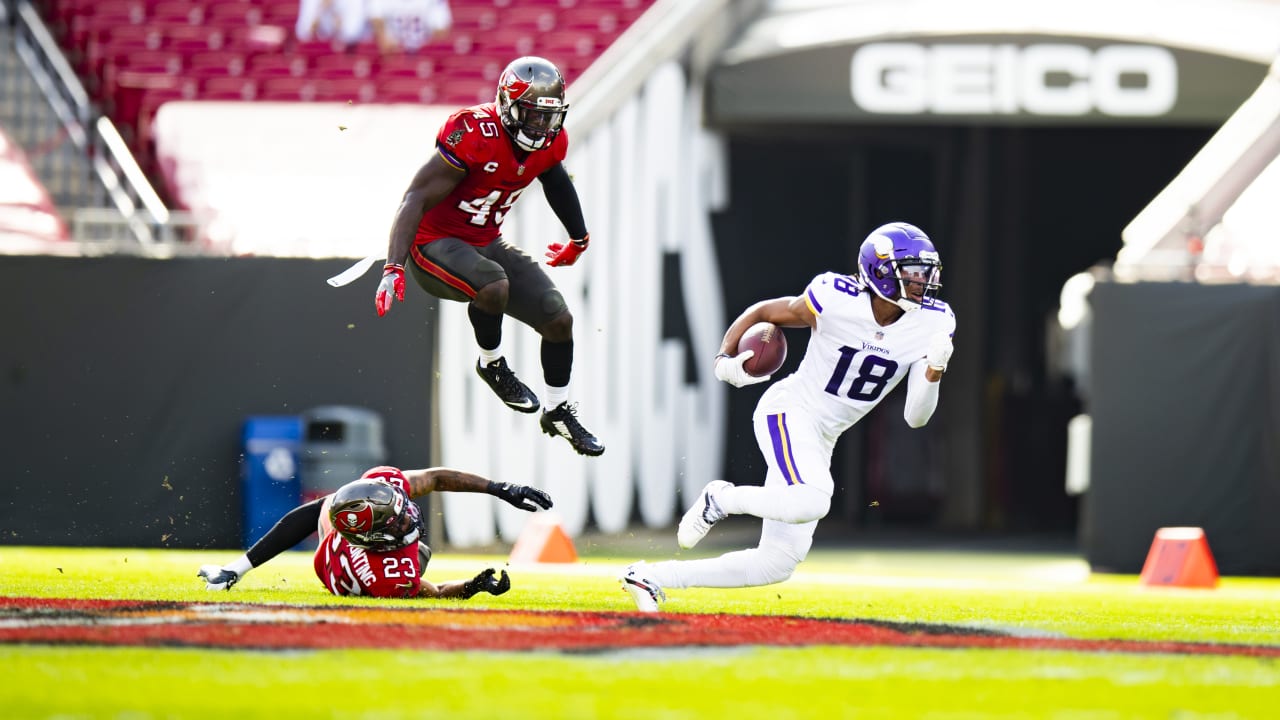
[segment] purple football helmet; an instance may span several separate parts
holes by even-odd
[[[897,305],[907,311],[915,310],[934,301],[941,286],[941,264],[939,255],[928,236],[918,228],[905,222],[895,222],[881,226],[870,233],[861,245],[859,253],[859,274],[864,283],[882,298]]]

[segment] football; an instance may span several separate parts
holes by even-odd
[[[779,370],[786,359],[787,349],[786,339],[782,329],[772,323],[762,322],[750,327],[738,342],[738,354],[752,349],[755,354],[744,362],[743,367],[747,373],[755,377],[771,375]]]

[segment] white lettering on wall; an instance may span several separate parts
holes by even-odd
[[[727,388],[711,375],[711,364],[727,324],[710,223],[712,204],[723,200],[725,168],[715,140],[701,128],[701,87],[690,87],[675,63],[657,68],[636,98],[625,104],[607,123],[586,135],[572,135],[572,113],[567,117],[572,146],[566,165],[573,175],[593,241],[590,250],[571,268],[544,268],[560,290],[574,316],[575,353],[570,398],[584,423],[607,447],[597,459],[576,456],[565,441],[541,434],[536,415],[516,414],[497,400],[474,372],[477,350],[463,303],[439,301],[437,409],[443,464],[545,489],[553,496],[556,514],[571,537],[579,535],[589,522],[606,533],[624,530],[636,510],[647,527],[669,527],[706,482],[723,476]],[[462,547],[514,541],[530,515],[481,494],[441,492],[447,541]],[[564,240],[564,229],[538,193],[518,204],[503,225],[503,235],[539,259],[547,244]],[[509,317],[503,323],[503,348],[513,369],[540,397],[544,395],[538,334]],[[663,338],[664,291],[663,258],[670,253],[680,258],[681,282],[689,339]],[[691,381],[685,377],[685,354],[691,352],[698,375]]]
[[[1172,53],[1163,47],[1140,45],[1107,45],[1095,50],[1082,46],[1058,43],[1033,44],[1024,47],[1008,44],[945,44],[927,45],[899,42],[867,44],[857,49],[851,59],[851,93],[856,106],[875,114],[925,114],[1006,115],[1022,113],[1047,116],[1078,116],[1094,112],[1117,117],[1146,117],[1163,115],[1171,110],[1176,102],[1178,85],[1177,66]]]

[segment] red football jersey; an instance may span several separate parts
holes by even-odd
[[[496,104],[491,103],[460,109],[444,123],[437,136],[437,149],[450,164],[467,172],[466,177],[446,198],[424,214],[414,240],[423,243],[446,237],[455,237],[477,246],[487,245],[500,235],[501,224],[506,214],[533,180],[548,169],[563,161],[567,153],[568,142],[567,133],[562,129],[548,148],[528,153],[516,149],[501,124]]]
[[[330,529],[314,555],[314,571],[329,591],[336,595],[366,595],[376,597],[412,597],[418,594],[421,584],[420,577],[422,570],[417,541],[411,542],[405,547],[391,552],[376,552],[352,545],[336,530]],[[409,495],[409,483],[400,470],[386,465],[367,470],[361,477],[381,480],[398,487]]]

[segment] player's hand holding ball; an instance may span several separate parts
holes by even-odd
[[[378,316],[384,316],[391,307],[393,294],[396,300],[403,302],[405,289],[405,270],[403,266],[395,263],[389,263],[384,266],[384,272],[376,293],[375,302]]]
[[[722,354],[716,357],[714,370],[716,378],[739,388],[767,381],[771,378],[772,375],[754,376],[747,372],[744,363],[755,355],[755,350],[747,350],[736,355],[732,356]]]
[[[929,367],[940,372],[945,372],[954,349],[951,335],[944,333],[939,333],[931,341],[926,357],[927,362]]]
[[[565,243],[553,243],[549,245],[546,255],[548,259],[547,264],[554,267],[573,265],[577,259],[588,247],[590,238],[589,233],[582,238]]]

